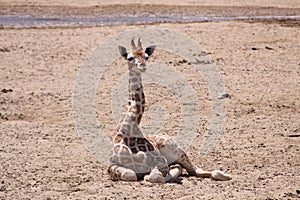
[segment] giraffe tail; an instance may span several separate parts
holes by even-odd
[[[205,171],[199,168],[196,171],[196,176],[198,177],[207,178],[211,178],[215,180],[224,181],[230,180],[233,178],[230,175],[223,172],[219,170],[209,171]]]

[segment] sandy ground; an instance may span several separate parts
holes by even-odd
[[[185,5],[216,6],[249,6],[272,7],[285,7],[289,8],[296,7],[300,7],[298,0],[287,0],[283,1],[279,0],[254,0],[250,1],[232,0],[196,0],[198,1],[192,0],[179,1],[177,0],[166,0],[162,1],[158,0],[152,0],[151,2],[144,0],[125,0],[121,1],[115,0],[89,0],[84,2],[84,3],[80,0],[67,0],[63,1],[57,0],[52,0],[48,1],[44,0],[1,0],[1,3],[6,3],[12,5],[54,5],[73,6],[86,7],[86,6],[109,5],[116,5],[138,4],[151,5],[155,4],[164,5]]]
[[[124,182],[114,182],[109,180],[105,170],[106,166],[95,159],[86,149],[82,143],[75,128],[72,112],[72,95],[77,73],[82,63],[96,46],[119,32],[136,28],[135,26],[119,26],[90,28],[46,29],[0,29],[0,132],[1,136],[0,151],[0,199],[225,199],[299,199],[296,191],[300,189],[300,137],[290,137],[300,135],[300,34],[299,23],[267,22],[216,22],[210,23],[176,24],[158,24],[151,27],[167,28],[186,34],[195,40],[209,53],[219,68],[226,92],[232,96],[227,100],[227,120],[221,136],[214,149],[205,158],[199,158],[198,153],[202,144],[204,135],[209,126],[210,100],[209,93],[201,77],[195,77],[192,67],[182,62],[182,59],[158,50],[151,61],[169,64],[184,75],[198,95],[198,104],[204,114],[199,132],[188,153],[194,163],[207,170],[221,169],[233,175],[233,181],[219,182],[208,179],[199,179],[192,177],[183,177],[181,184],[152,185],[141,182],[130,183]],[[119,77],[126,72],[123,59],[118,59],[105,73],[107,78],[103,84],[99,84],[97,95],[97,112],[99,120],[105,124],[104,131],[113,137],[115,124],[111,110],[111,91]],[[158,102],[165,106],[169,118],[161,131],[171,135],[172,128],[176,128],[176,118],[179,114],[177,98],[166,89],[146,84],[145,89],[147,104],[145,116],[142,121],[142,126],[146,126],[150,120],[150,108]],[[297,1],[287,1],[283,4],[277,3],[282,1],[256,1],[258,6],[265,2],[265,6],[300,7]],[[74,5],[78,5],[78,1],[64,1]],[[236,5],[241,1],[228,1]],[[13,1],[22,4],[26,1]],[[169,94],[169,98],[162,97]],[[38,1],[30,1],[34,4]]]
[[[263,15],[297,15],[300,11],[300,4],[298,0],[287,0],[283,1],[279,0],[254,0],[250,1],[230,0],[200,0],[196,1],[192,0],[179,1],[169,0],[162,1],[158,0],[146,1],[126,0],[122,1],[114,0],[101,0],[103,1],[93,0],[85,1],[84,3],[80,0],[64,0],[66,1],[54,0],[49,1],[43,0],[0,0],[0,14],[3,15],[21,14],[26,15],[49,15],[53,16],[62,15],[91,15],[95,16],[100,15],[134,15],[138,14],[147,15],[172,16],[176,15],[185,16],[224,16],[240,16]]]

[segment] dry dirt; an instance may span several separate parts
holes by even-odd
[[[0,199],[296,199],[300,197],[300,162],[300,37],[299,22],[255,22],[227,22],[172,24],[156,24],[151,27],[167,28],[186,34],[195,40],[208,52],[219,68],[226,92],[232,96],[227,100],[227,120],[221,136],[214,149],[204,158],[199,158],[198,154],[210,122],[210,95],[202,78],[195,76],[193,68],[179,58],[158,50],[149,62],[153,61],[169,65],[186,77],[190,84],[197,93],[198,107],[202,110],[203,118],[196,138],[188,151],[189,156],[196,165],[208,170],[221,169],[231,174],[234,179],[226,182],[219,182],[208,179],[199,179],[192,177],[183,177],[181,184],[177,183],[159,185],[140,182],[129,183],[125,182],[114,182],[109,180],[105,170],[106,166],[93,157],[81,142],[74,124],[72,105],[72,94],[78,70],[86,58],[97,45],[116,34],[123,31],[137,28],[137,26],[115,26],[84,28],[50,29],[0,29],[0,132],[1,136],[0,151]],[[111,109],[111,91],[119,77],[126,73],[123,59],[119,59],[105,71],[105,82],[99,85],[97,93],[97,112],[99,120],[105,124],[104,131],[113,137],[115,124]],[[147,104],[145,116],[142,121],[142,126],[146,126],[150,120],[150,108],[158,102],[166,108],[167,122],[160,132],[172,135],[172,128],[176,128],[176,117],[180,115],[178,99],[167,90],[153,85],[145,85]],[[282,7],[295,8],[300,6],[296,1],[287,1]],[[45,5],[46,0],[39,4],[33,1],[27,5]],[[271,1],[270,6],[276,6],[276,1]],[[25,1],[14,1],[25,5]],[[259,3],[252,6],[263,6]]]
[[[78,16],[76,15],[85,16],[138,16],[178,16],[189,17],[193,16],[198,17],[213,17],[245,16],[269,16],[276,15],[274,16],[296,15],[300,13],[300,5],[287,7],[281,6],[263,6],[243,4],[210,5],[202,4],[194,4],[178,5],[157,3],[151,4],[107,4],[109,5],[103,4],[80,6],[72,4],[56,4],[12,3],[0,2],[0,15],[13,15],[17,14],[22,15],[65,16]]]

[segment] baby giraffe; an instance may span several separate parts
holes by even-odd
[[[169,182],[177,178],[182,172],[183,167],[190,176],[206,177],[218,180],[229,180],[231,179],[230,175],[226,174],[221,171],[217,170],[211,172],[202,170],[193,166],[185,152],[169,137],[161,135],[149,136],[144,136],[138,127],[142,117],[145,107],[145,95],[144,97],[141,74],[146,71],[146,62],[153,53],[155,49],[155,46],[151,46],[143,50],[140,39],[139,37],[137,47],[135,44],[134,39],[131,40],[132,52],[128,53],[125,47],[119,46],[119,51],[122,57],[123,57],[127,60],[129,72],[129,92],[128,109],[123,120],[118,126],[116,130],[117,133],[113,140],[114,145],[112,155],[110,159],[110,164],[108,168],[108,172],[112,180],[135,181],[143,179],[152,183],[162,183]]]

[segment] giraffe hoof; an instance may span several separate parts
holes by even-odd
[[[221,171],[217,170],[213,171],[211,176],[212,176],[213,179],[223,181],[231,180],[232,178],[230,175],[226,174]]]

